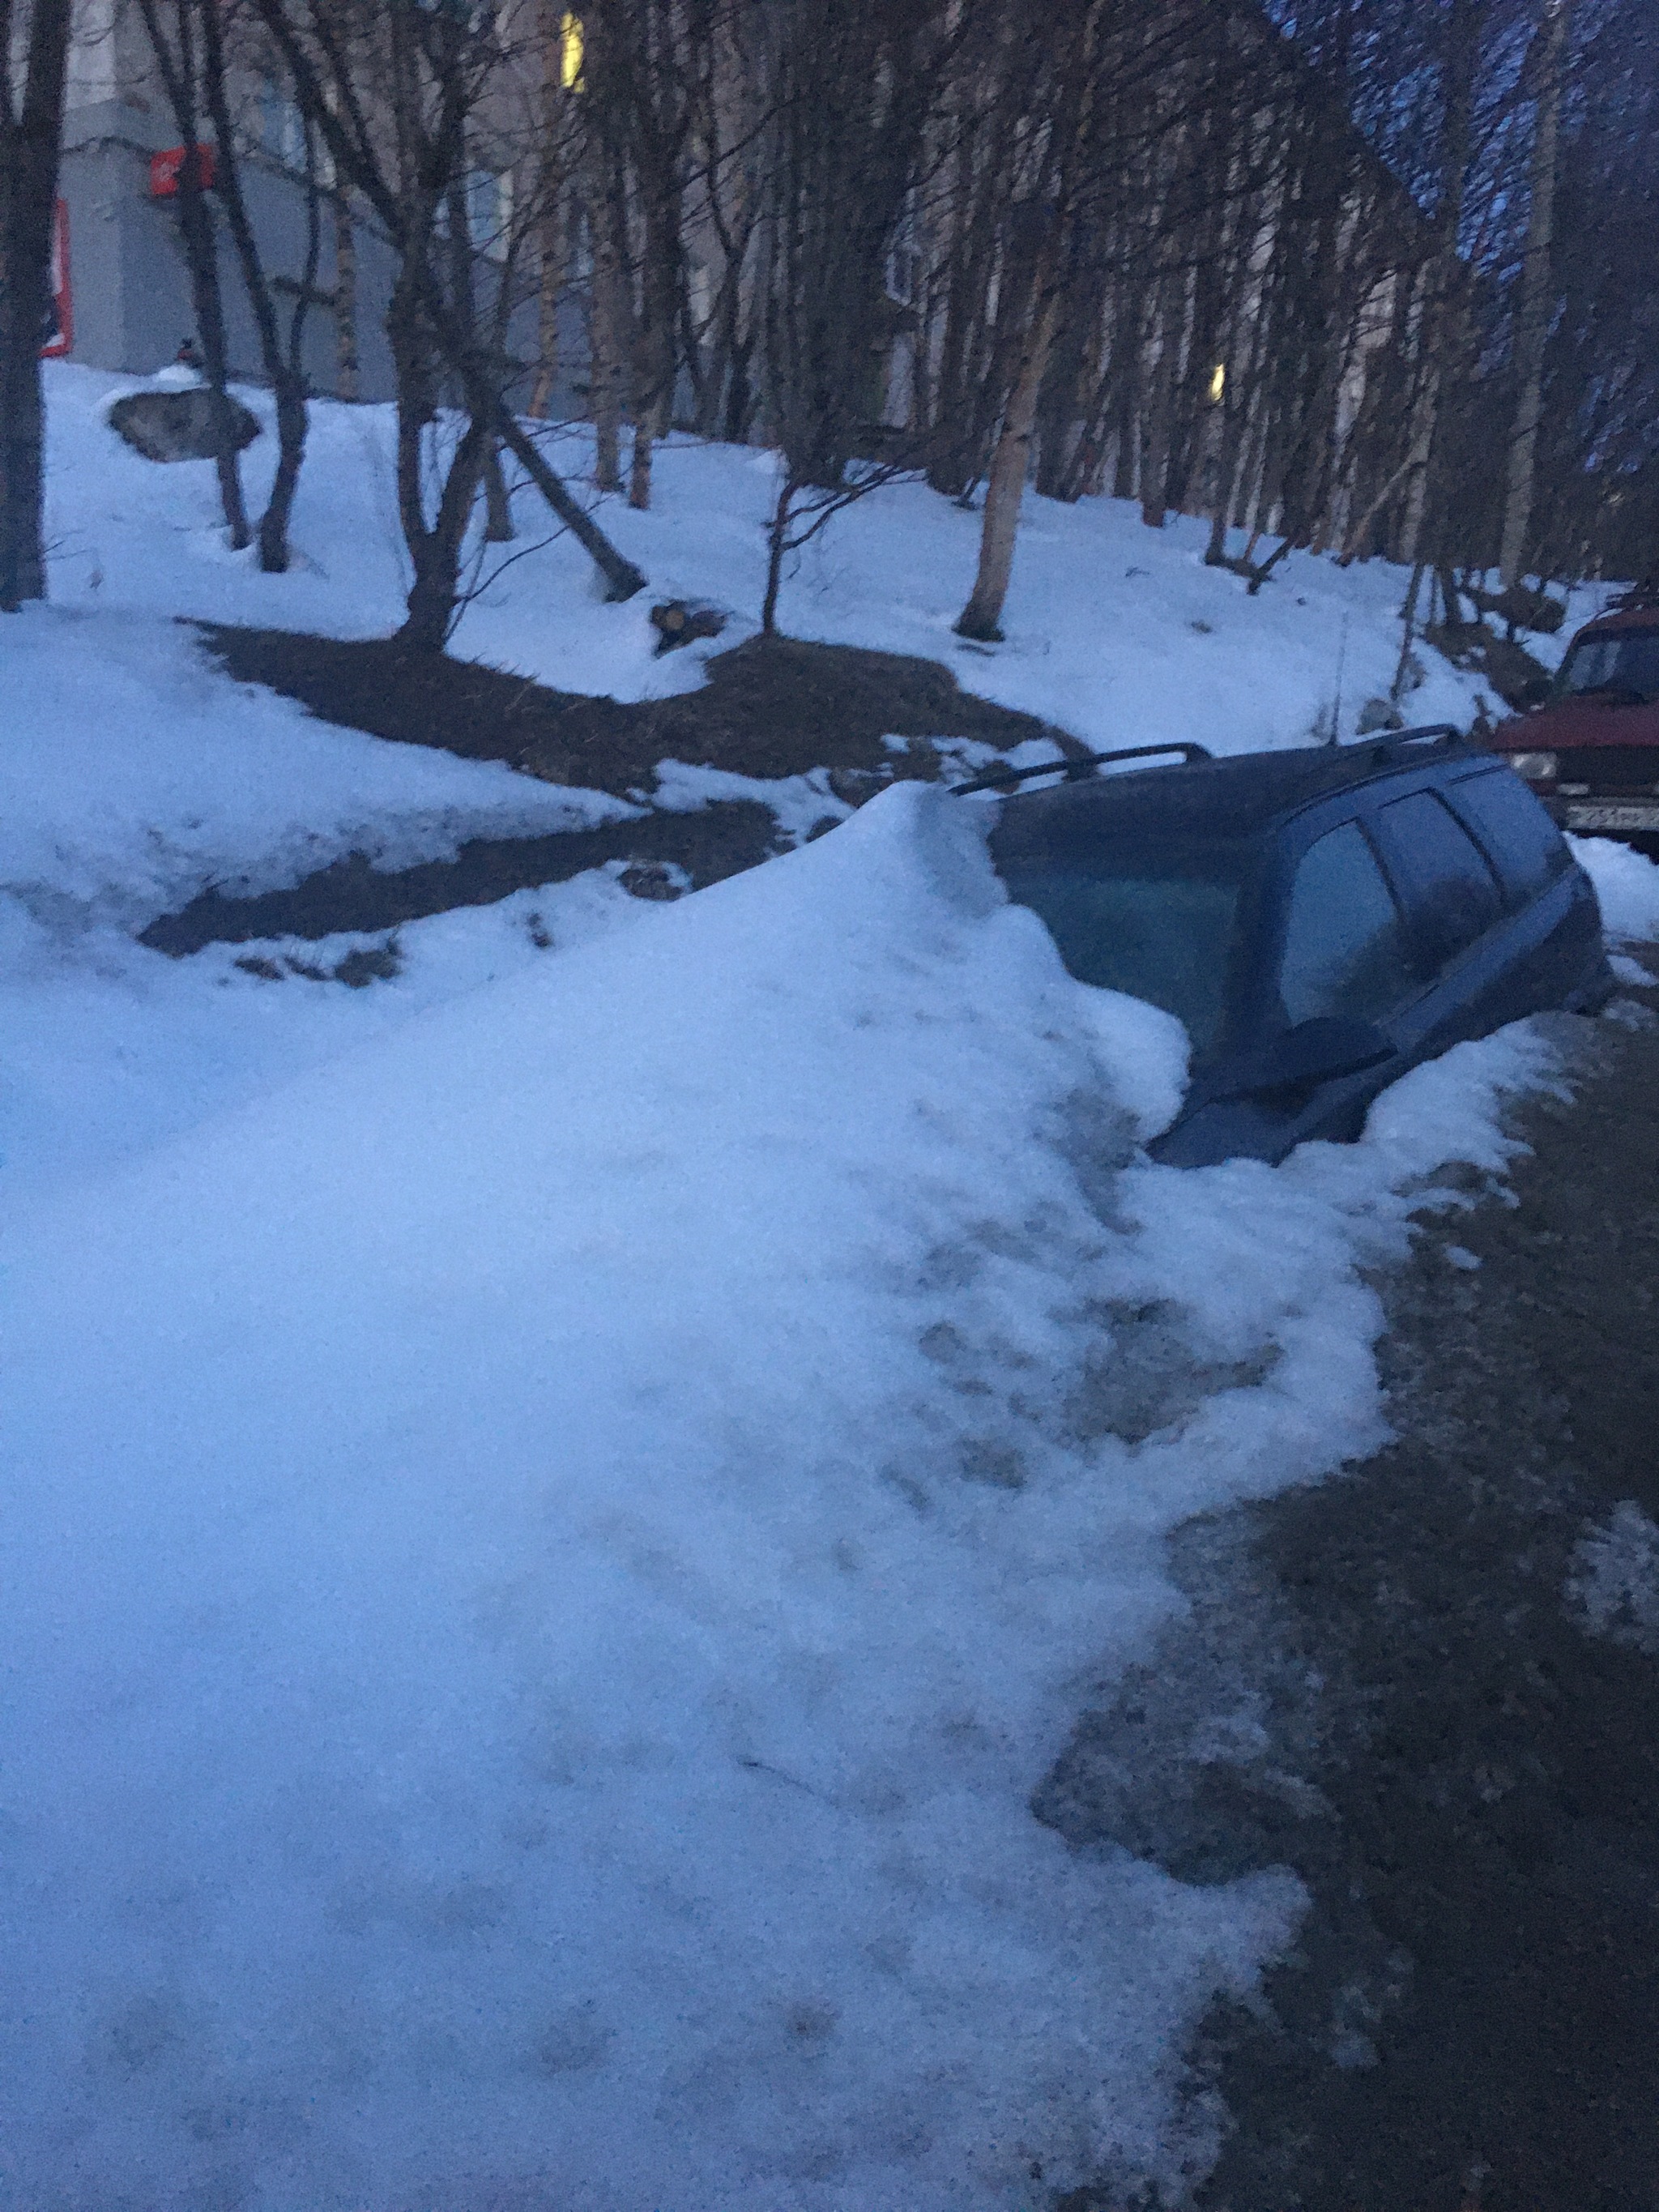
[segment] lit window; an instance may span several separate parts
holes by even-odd
[[[581,19],[573,13],[566,12],[562,18],[560,31],[560,82],[565,90],[580,90],[585,44]]]

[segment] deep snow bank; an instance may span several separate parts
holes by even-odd
[[[1192,1890],[1127,1857],[1075,1861],[1026,1805],[1087,1686],[1136,1653],[1166,1605],[1161,1534],[1197,1507],[1322,1473],[1382,1436],[1369,1346],[1380,1317],[1354,1268],[1401,1243],[1406,1188],[1452,1155],[1503,1167],[1495,1100],[1550,1064],[1525,1029],[1455,1054],[1392,1091],[1362,1146],[1185,1175],[1134,1164],[1133,1145],[1179,1098],[1182,1040],[1160,1016],[1072,982],[1033,915],[1001,903],[971,807],[905,786],[808,849],[432,1012],[13,1229],[0,1288],[8,1346],[0,1641],[9,1688],[0,1792],[9,1896],[0,1923],[7,2187],[31,2205],[219,2200],[252,2207],[470,2205],[521,2182],[606,2211],[1009,2207],[1104,2169],[1177,2182],[1205,2136],[1178,2096],[1181,2039],[1214,1988],[1244,1989],[1297,1916],[1288,1877]]]

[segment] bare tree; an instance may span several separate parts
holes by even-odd
[[[1001,638],[1000,617],[1012,574],[1017,527],[1029,466],[1038,396],[1060,307],[1051,252],[1039,264],[1020,361],[992,460],[987,488],[977,572],[970,597],[955,627],[958,634],[970,639],[993,641]]]
[[[1652,458],[1643,288],[1615,275],[1617,230],[1584,210],[1623,207],[1638,237],[1638,161],[1643,0],[1586,0],[1572,41],[1556,0],[1055,0],[1038,14],[1012,0],[586,0],[578,40],[555,0],[244,0],[266,27],[330,163],[337,216],[348,198],[391,240],[399,264],[389,329],[398,386],[400,504],[414,571],[410,635],[431,641],[453,615],[456,568],[481,493],[492,532],[509,527],[499,449],[538,484],[620,593],[640,580],[562,484],[508,400],[521,387],[539,415],[552,392],[562,293],[586,288],[598,483],[621,489],[631,419],[630,500],[650,501],[655,447],[673,421],[778,448],[763,621],[773,627],[788,557],[854,497],[915,468],[957,499],[987,483],[980,570],[962,627],[987,636],[999,626],[1026,482],[1066,500],[1110,489],[1157,527],[1173,508],[1208,518],[1211,560],[1237,567],[1259,591],[1295,547],[1422,562],[1458,612],[1468,576],[1495,559],[1578,559]],[[487,266],[466,236],[476,175],[511,171],[514,213]],[[1567,262],[1542,239],[1554,217],[1546,169],[1604,251]],[[208,0],[143,0],[150,9],[199,10]],[[1597,65],[1600,101],[1575,89]],[[1648,269],[1638,243],[1617,266]]]
[[[139,8],[182,146],[175,184],[177,227],[191,292],[206,382],[213,396],[216,470],[225,521],[233,549],[240,550],[252,542],[240,477],[235,412],[228,394],[228,348],[219,265],[217,227],[209,198],[210,156],[202,144],[204,127],[201,16],[197,0],[139,0]],[[234,158],[228,143],[219,155],[227,162]]]
[[[882,424],[890,255],[915,179],[943,47],[943,14],[927,0],[853,0],[836,11],[792,0],[775,21],[768,59],[769,118],[765,140],[769,206],[763,343],[763,408],[780,453],[779,489],[768,533],[769,562],[762,628],[773,633],[783,562],[853,502],[925,464],[927,442],[921,432]]]
[[[49,278],[70,20],[70,0],[38,0],[21,21],[11,0],[0,0],[0,610],[15,612],[23,602],[46,595],[42,531],[44,419],[40,360],[52,307]]]
[[[629,505],[641,509],[650,505],[653,447],[670,425],[678,360],[678,346],[683,278],[685,195],[696,80],[688,33],[705,27],[680,0],[594,0],[588,18],[587,100],[617,169],[626,161],[638,235],[631,348],[634,434],[629,489]],[[625,233],[625,198],[612,194],[609,252],[619,261],[616,247]]]
[[[257,532],[260,565],[266,573],[284,573],[289,565],[289,526],[303,459],[308,428],[307,384],[303,365],[304,337],[309,310],[316,299],[322,234],[322,202],[315,130],[307,120],[303,128],[306,240],[302,264],[293,290],[285,331],[280,325],[274,287],[246,203],[228,88],[224,33],[220,0],[198,0],[204,91],[218,149],[216,181],[253,319],[264,370],[275,398],[278,457],[270,495]]]
[[[349,10],[329,0],[253,0],[260,20],[283,58],[301,107],[331,153],[338,182],[353,189],[373,213],[398,257],[386,327],[397,388],[397,483],[399,516],[413,573],[402,638],[416,649],[441,649],[458,616],[462,555],[476,501],[498,444],[507,448],[601,570],[611,595],[626,597],[644,581],[571,495],[515,415],[507,396],[517,369],[503,343],[526,251],[539,227],[540,206],[526,191],[503,227],[489,311],[481,313],[476,298],[471,196],[473,145],[488,143],[519,82],[505,67],[513,10],[474,8],[462,0],[413,7],[399,0],[356,0]]]
[[[1537,78],[1536,113],[1530,168],[1530,201],[1524,260],[1516,318],[1516,410],[1510,442],[1500,558],[1503,588],[1512,603],[1519,594],[1534,507],[1545,355],[1555,295],[1552,276],[1556,174],[1565,64],[1571,17],[1570,0],[1543,0],[1543,14],[1534,40]]]
[[[361,395],[361,366],[358,320],[358,263],[356,220],[349,188],[340,187],[332,195],[335,278],[332,305],[336,348],[336,397],[343,402],[356,402]],[[309,137],[308,149],[315,149],[314,131]]]

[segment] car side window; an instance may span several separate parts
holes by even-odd
[[[1483,854],[1443,801],[1432,792],[1420,791],[1382,807],[1379,818],[1393,867],[1406,895],[1413,927],[1431,975],[1445,969],[1500,919],[1504,906],[1497,880]]]
[[[1561,834],[1539,799],[1509,771],[1499,770],[1459,781],[1449,793],[1451,805],[1484,844],[1504,877],[1522,898],[1534,897],[1570,866],[1571,856]]]
[[[1307,850],[1297,870],[1290,896],[1279,976],[1280,996],[1292,1024],[1326,1015],[1374,1021],[1421,988],[1412,967],[1399,908],[1366,837],[1358,823],[1348,823],[1321,837]]]

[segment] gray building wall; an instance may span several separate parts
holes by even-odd
[[[177,199],[151,198],[150,155],[176,143],[152,115],[117,100],[72,109],[66,127],[59,191],[68,210],[74,341],[70,358],[99,368],[147,375],[173,361],[185,337],[197,335],[187,268],[177,227]],[[304,182],[262,156],[241,155],[241,183],[284,331],[306,264],[307,196]],[[356,248],[356,333],[361,400],[389,401],[395,388],[385,325],[397,258],[378,230],[360,220],[353,225]],[[303,357],[312,390],[323,398],[338,394],[338,327],[331,304],[337,274],[334,210],[325,203],[314,301],[307,317]],[[558,301],[558,346],[550,410],[562,419],[585,414],[588,386],[586,287],[574,284]],[[264,382],[257,332],[233,244],[210,193],[218,242],[219,269],[232,373],[239,381]],[[532,301],[516,310],[508,329],[509,350],[528,365],[537,358],[538,313]],[[481,254],[475,283],[481,313],[487,308],[496,264]],[[521,400],[532,382],[529,371],[520,381]]]
[[[131,0],[74,0],[60,192],[68,210],[73,340],[70,358],[112,371],[148,374],[173,362],[185,337],[197,335],[185,260],[179,241],[175,199],[150,197],[149,157],[177,143],[179,135],[159,81],[139,9]],[[306,261],[307,192],[304,180],[283,163],[297,143],[297,120],[280,95],[252,81],[239,86],[246,121],[264,152],[243,150],[239,161],[243,188],[284,327]],[[394,386],[384,325],[397,263],[390,246],[368,221],[354,223],[356,266],[356,336],[359,364],[358,396],[369,402],[392,398]],[[314,300],[306,322],[304,362],[312,389],[321,397],[338,395],[337,330],[331,301],[336,282],[334,209],[325,202]],[[550,412],[564,417],[585,414],[588,384],[586,287],[578,282],[560,299]],[[210,193],[217,232],[221,284],[233,373],[240,381],[264,381],[256,331],[232,243]],[[515,312],[507,334],[510,352],[529,365],[538,354],[538,313],[532,301]],[[474,284],[482,311],[490,301],[498,264],[481,253]],[[518,395],[526,397],[532,376],[527,368]]]
[[[171,362],[196,325],[173,199],[151,198],[149,156],[175,142],[156,128],[156,119],[118,100],[80,106],[67,119],[60,187],[68,211],[74,339],[70,358],[94,367],[148,374]],[[307,198],[303,183],[260,159],[242,156],[242,186],[285,326],[304,270]],[[392,248],[368,223],[356,222],[356,326],[361,397],[368,401],[391,398],[393,382],[383,325],[395,267]],[[257,333],[232,243],[216,208],[221,283],[233,372],[240,380],[263,381]],[[313,302],[307,320],[304,361],[313,391],[329,396],[338,391],[337,325],[331,306]],[[337,277],[332,209],[325,207],[316,290],[331,295]]]

